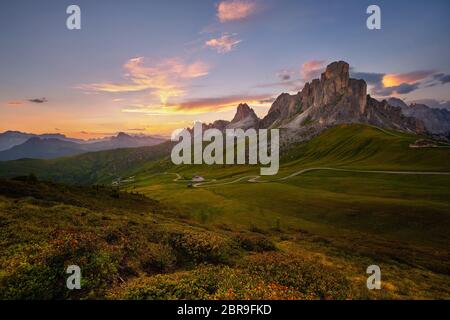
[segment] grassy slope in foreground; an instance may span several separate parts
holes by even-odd
[[[244,167],[179,166],[173,170],[187,178],[196,172],[208,179],[217,179],[213,186],[202,188],[187,188],[185,182],[173,182],[174,175],[155,175],[143,171],[128,188],[150,195],[170,205],[183,214],[207,225],[225,228],[268,232],[279,229],[285,238],[293,237],[304,246],[309,247],[308,238],[320,242],[328,255],[343,257],[349,263],[363,256],[387,270],[399,267],[414,276],[408,280],[401,274],[389,275],[395,292],[403,291],[411,294],[419,289],[411,287],[411,280],[419,287],[426,283],[415,273],[422,268],[434,274],[446,274],[450,270],[448,249],[450,218],[450,176],[430,175],[404,175],[316,170],[286,180],[261,183],[250,183],[245,179],[237,183],[223,184],[242,176],[258,174],[258,168],[249,169]],[[450,171],[448,160],[450,150],[445,148],[427,149],[410,149],[409,144],[417,140],[417,136],[357,125],[334,127],[312,140],[292,149],[285,155],[279,176],[283,177],[299,170],[312,167],[336,167],[364,170],[436,171]],[[448,292],[448,279],[443,281],[438,290]],[[266,182],[277,178],[267,177]]]
[[[140,195],[123,193],[107,187],[77,187],[34,181],[0,180],[0,299],[89,299],[108,298],[131,299],[340,299],[360,297],[358,289],[364,282],[352,280],[342,273],[339,269],[311,257],[293,253],[275,245],[276,238],[272,235],[264,235],[250,231],[242,232],[209,228],[188,220],[174,219],[159,203]],[[76,263],[82,270],[82,289],[70,291],[66,287],[66,267]]]
[[[177,218],[159,203],[136,194],[129,194],[103,187],[76,187],[32,181],[16,181],[0,180],[0,299],[81,299],[92,298],[147,299],[344,299],[379,298],[450,298],[450,281],[448,275],[431,270],[406,259],[409,248],[398,243],[389,250],[389,242],[379,242],[377,247],[367,240],[354,241],[350,249],[331,238],[319,236],[298,228],[261,229],[241,230],[230,225],[225,229],[206,224],[199,224],[191,220]],[[365,268],[375,261],[381,266],[383,273],[382,290],[367,291]],[[68,291],[65,286],[66,266],[76,263],[83,269],[82,290]],[[418,250],[415,255],[423,254]]]
[[[74,259],[70,252],[81,255],[94,278],[87,278],[87,289],[100,288],[91,292],[83,292],[83,297],[158,298],[342,298],[449,298],[450,291],[448,239],[450,186],[448,176],[400,176],[318,171],[299,176],[287,181],[258,184],[245,182],[212,188],[188,189],[185,183],[172,181],[174,176],[152,176],[154,172],[170,170],[167,160],[152,161],[140,160],[131,167],[123,166],[125,172],[140,172],[130,189],[145,193],[172,208],[160,216],[150,203],[146,210],[137,204],[116,210],[114,204],[106,199],[97,209],[88,203],[67,202],[71,193],[58,199],[25,194],[17,200],[9,192],[0,198],[2,221],[1,285],[7,285],[6,295],[28,297],[35,292],[52,297],[54,291],[52,277],[61,276],[61,265]],[[417,137],[357,125],[334,127],[308,143],[293,148],[282,164],[281,175],[312,166],[336,166],[390,170],[448,170],[448,149],[408,149],[409,143],[416,141]],[[170,168],[187,175],[198,172],[210,179],[258,172],[258,167],[179,166]],[[379,264],[383,271],[383,291],[367,292],[365,285],[367,265]],[[107,173],[115,162],[93,161]],[[76,159],[93,171],[84,158],[70,159],[71,166],[76,166]],[[83,193],[79,198],[99,197],[93,188],[87,194]],[[403,157],[407,160],[398,165],[392,161]],[[111,152],[124,162],[120,155],[124,150]],[[93,270],[101,270],[102,277],[95,277]],[[68,159],[55,160],[61,167]],[[204,262],[210,264],[204,269],[199,265]],[[70,248],[74,242],[80,251]],[[44,280],[47,287],[37,285]],[[35,278],[42,273],[45,279]]]

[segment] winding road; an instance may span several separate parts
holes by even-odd
[[[373,174],[385,174],[408,175],[450,175],[450,172],[439,172],[417,171],[393,171],[379,170],[381,171],[373,170],[360,170],[344,169],[324,167],[316,167],[312,168],[308,168],[297,171],[285,177],[272,180],[260,181],[261,176],[257,175],[240,177],[234,180],[222,183],[218,183],[210,184],[216,181],[214,181],[197,183],[192,186],[197,188],[202,187],[213,187],[217,186],[234,184],[242,181],[246,181],[252,183],[264,183],[280,181],[284,181],[303,174],[308,172],[315,171],[324,170],[342,172],[364,173]]]
[[[345,172],[359,173],[374,174],[384,174],[407,175],[439,175],[450,176],[450,172],[417,171],[398,171],[376,170],[361,170],[345,169],[325,167],[313,167],[300,170],[281,178],[270,180],[266,180],[262,181],[258,180],[263,176],[257,175],[243,176],[227,182],[217,183],[217,180],[215,179],[209,181],[194,183],[192,186],[195,188],[202,188],[229,185],[237,183],[244,181],[251,183],[265,183],[281,181],[285,181],[300,175],[313,171],[328,170],[326,171]],[[151,177],[159,175],[172,175],[176,177],[171,181],[176,182],[191,182],[191,180],[184,179],[181,175],[177,173],[164,172],[162,173],[157,173],[150,176]]]

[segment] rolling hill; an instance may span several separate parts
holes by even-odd
[[[73,157],[69,157],[45,160],[31,159],[24,159],[4,162],[0,162],[0,176],[7,177],[12,177],[34,173],[41,179],[75,184],[110,183],[112,179],[119,177],[133,171],[137,167],[149,161],[154,161],[169,154],[171,149],[171,143],[167,142],[156,146],[124,149],[119,149],[81,154]]]
[[[279,176],[298,170],[319,165],[353,169],[433,171],[450,171],[450,164],[442,159],[450,158],[450,148],[444,146],[433,148],[410,148],[410,144],[424,137],[392,130],[387,130],[365,125],[352,124],[350,125],[340,125],[329,129],[309,141],[293,145],[281,155],[281,164]],[[173,143],[167,142],[157,146],[114,150],[83,154],[74,157],[46,160],[39,160],[27,159],[4,162],[0,162],[0,176],[11,177],[34,173],[40,178],[69,183],[110,183],[115,178],[138,174],[143,171],[153,173],[175,170],[188,176],[198,172],[211,172],[216,176],[231,176],[248,172],[256,172],[257,166],[213,166],[201,165],[175,166],[171,164],[169,156]]]

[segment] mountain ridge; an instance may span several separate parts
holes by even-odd
[[[344,61],[337,61],[328,65],[325,70],[318,79],[313,79],[305,84],[301,91],[296,94],[282,93],[276,98],[265,117],[259,119],[251,108],[246,104],[241,103],[238,107],[235,116],[231,122],[217,121],[204,127],[222,130],[229,128],[237,128],[244,129],[253,128],[268,129],[277,128],[282,130],[282,140],[286,143],[305,141],[322,132],[326,129],[339,124],[349,124],[356,123],[372,125],[386,129],[391,129],[420,134],[432,133],[427,127],[423,119],[412,114],[405,113],[401,107],[389,104],[387,100],[380,101],[370,96],[367,92],[367,84],[364,80],[350,78],[350,65]],[[244,117],[248,117],[249,121],[243,121]]]
[[[270,109],[268,114],[263,120],[263,126],[284,128],[293,130],[298,132],[314,130],[320,132],[324,129],[337,124],[358,123],[374,125],[387,129],[392,129],[410,132],[421,133],[425,132],[423,123],[419,120],[405,116],[401,113],[400,109],[389,105],[386,101],[378,101],[367,94],[367,85],[364,80],[350,78],[349,74],[350,66],[347,62],[339,61],[329,64],[319,78],[306,83],[302,90],[295,95],[280,95]],[[287,102],[288,108],[285,107]]]
[[[424,104],[420,103],[413,103],[409,104],[409,105],[402,100],[397,98],[390,98],[386,101],[392,105],[401,108],[402,112],[407,116],[417,118],[421,120],[424,124],[428,132],[432,134],[441,135],[450,134],[450,111],[442,108],[432,108]]]
[[[34,135],[30,134],[31,137],[24,142],[20,144],[15,145],[8,149],[0,151],[0,161],[16,160],[23,158],[48,159],[77,155],[82,153],[109,150],[125,148],[132,148],[150,146],[162,143],[167,140],[159,137],[147,136],[132,136],[120,131],[117,136],[97,141],[87,141],[75,139],[75,141],[68,139],[59,139],[58,134],[54,135],[47,134],[43,135]],[[18,132],[13,133],[18,133],[21,139],[25,134]]]

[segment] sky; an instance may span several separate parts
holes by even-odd
[[[399,97],[409,102],[424,101],[435,107],[447,105],[450,100],[450,43],[448,35],[450,28],[450,0],[411,1],[395,0],[384,1],[346,0],[127,0],[52,0],[7,0],[0,3],[0,131],[13,130],[37,133],[61,133],[74,137],[87,139],[111,135],[120,132],[169,135],[173,130],[191,125],[196,120],[211,122],[218,119],[231,120],[239,103],[246,102],[262,117],[266,114],[273,100],[282,92],[297,93],[307,81],[319,76],[329,62],[344,60],[350,64],[352,76],[367,80],[371,95],[378,98]],[[377,4],[381,10],[381,30],[369,30],[366,26],[367,6]],[[66,8],[74,3],[81,8],[81,30],[68,30]]]

